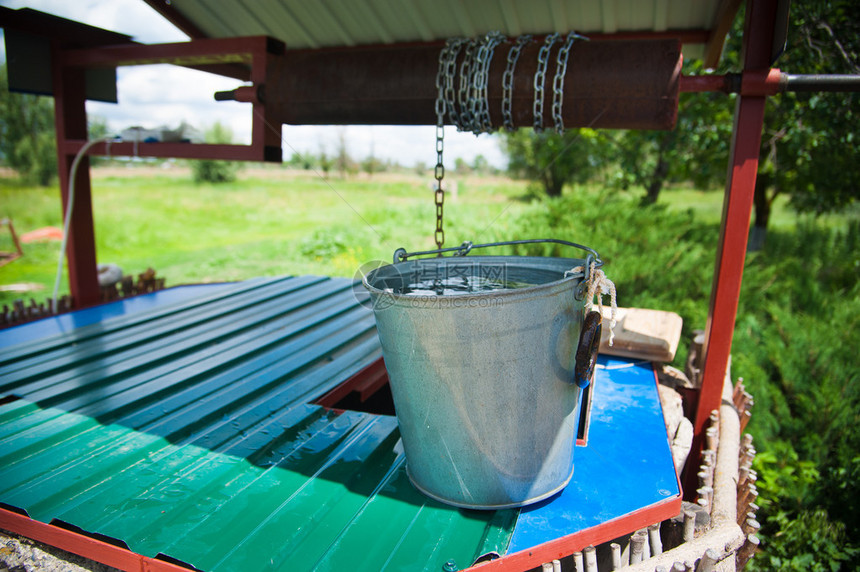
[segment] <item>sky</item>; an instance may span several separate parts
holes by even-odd
[[[118,104],[87,102],[87,110],[91,120],[95,115],[106,121],[111,134],[132,126],[177,128],[183,121],[202,131],[217,122],[230,127],[236,143],[250,143],[251,121],[250,105],[233,102],[215,102],[212,94],[217,91],[231,90],[243,84],[237,80],[168,65],[123,67],[118,69]],[[420,162],[430,166],[436,164],[435,127],[428,126],[286,126],[282,128],[283,148],[287,159],[294,153],[334,153],[340,132],[344,131],[349,154],[359,160],[372,154],[381,160],[389,159],[410,167]],[[136,41],[144,43],[159,43],[185,41],[187,37],[141,0],[0,0],[0,6],[16,9],[26,7],[129,35]],[[481,153],[495,167],[505,167],[506,161],[496,137],[457,132],[454,127],[445,129],[445,165],[452,167],[458,157],[470,163]],[[5,61],[5,43],[0,42],[0,60]]]

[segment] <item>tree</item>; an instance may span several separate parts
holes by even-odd
[[[857,199],[860,182],[860,170],[856,169],[856,133],[860,132],[860,120],[856,108],[856,95],[849,93],[784,93],[768,99],[754,202],[754,224],[750,245],[755,250],[763,245],[774,201],[781,195],[789,195],[792,206],[802,212],[822,213],[841,209]],[[671,180],[688,180],[702,188],[724,181],[731,130],[731,103],[723,94],[706,94],[681,94],[677,127],[671,132],[629,131],[610,137],[614,144],[611,151],[620,168],[613,180],[622,189],[637,184],[645,189],[644,203],[655,202],[664,183]],[[860,4],[849,0],[801,0],[792,3],[787,49],[776,64],[786,73],[860,73]],[[741,11],[729,36],[719,73],[738,72],[740,65],[743,15]],[[703,72],[700,62],[685,62],[684,74],[698,75]]]
[[[88,137],[90,141],[106,137],[109,132],[107,121],[103,117],[97,116],[88,116]],[[92,155],[89,158],[90,167],[92,167],[104,164],[110,159]]]
[[[375,155],[375,146],[373,142],[371,142],[368,156],[361,161],[361,168],[368,176],[368,178],[372,178],[373,174],[384,170],[385,166]]]
[[[0,70],[0,157],[28,183],[46,186],[57,176],[57,156],[53,106],[50,98],[26,94],[12,93],[8,89],[6,68],[5,63]]]
[[[608,136],[613,143],[610,151],[618,167],[611,180],[614,186],[626,189],[632,186],[640,186],[646,191],[641,200],[643,204],[655,204],[665,184],[671,181],[690,181],[698,188],[709,188],[724,183],[732,128],[732,101],[723,93],[696,93],[691,94],[681,94],[676,125],[673,130],[661,131],[636,130],[616,132]],[[684,63],[684,75],[700,75],[704,71],[701,61],[692,60]]]
[[[508,171],[517,176],[525,176],[540,183],[548,196],[559,197],[565,184],[577,182],[584,182],[594,175],[595,170],[603,165],[606,145],[606,135],[592,129],[570,129],[560,135],[554,131],[546,130],[539,132],[527,128],[503,134],[503,145],[509,159]]]
[[[481,174],[485,174],[490,170],[490,166],[489,162],[484,155],[478,154],[474,159],[472,165],[472,170],[476,173]]]
[[[355,164],[348,152],[348,148],[346,138],[346,129],[341,127],[338,131],[336,154],[334,161],[336,167],[340,178],[344,178],[355,171]]]
[[[193,161],[192,165],[193,177],[195,182],[220,183],[235,181],[238,168],[237,163],[228,161],[220,160],[205,159]],[[216,121],[205,133],[204,136],[207,143],[214,144],[227,144],[232,142],[232,131],[227,127]]]
[[[763,247],[774,201],[781,195],[788,196],[791,205],[798,211],[819,214],[842,209],[857,199],[860,185],[856,137],[860,129],[860,115],[857,111],[857,96],[852,93],[795,93],[789,92],[768,98],[754,201],[754,224],[749,247],[756,249]],[[853,0],[798,0],[792,3],[786,49],[775,64],[785,73],[800,74],[860,74],[860,4]],[[740,26],[736,25],[727,43],[724,67],[738,69],[741,37]]]
[[[323,178],[327,180],[329,172],[334,164],[334,160],[327,155],[325,148],[321,144],[320,148],[320,152],[318,156],[318,164],[323,173]]]

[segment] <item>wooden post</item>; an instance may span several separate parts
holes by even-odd
[[[89,167],[88,157],[83,157],[79,164],[74,183],[75,195],[66,249],[71,295],[75,309],[100,303],[100,294],[97,269]],[[58,161],[58,170],[64,218],[68,207],[72,164],[75,156],[66,151],[65,141],[69,139],[87,139],[87,121],[85,103],[85,74],[83,68],[71,68],[62,65],[61,49],[55,41],[53,48],[53,80]]]

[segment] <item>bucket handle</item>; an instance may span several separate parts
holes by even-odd
[[[453,256],[466,256],[474,249],[490,247],[505,246],[527,244],[550,243],[573,247],[588,252],[593,258],[597,268],[601,268],[604,264],[596,250],[589,247],[576,243],[557,239],[529,239],[527,240],[520,240],[497,242],[481,244],[474,244],[470,241],[463,242],[460,246],[433,250],[413,252],[409,253],[403,248],[399,248],[394,252],[393,261],[395,264],[399,262],[404,262],[410,257],[430,255],[434,254],[441,257],[443,253],[454,252]],[[589,265],[587,265],[585,271],[586,283],[590,270]]]

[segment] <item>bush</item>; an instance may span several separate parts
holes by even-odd
[[[51,183],[57,174],[57,156],[53,106],[51,99],[47,97],[8,92],[8,88],[5,63],[0,68],[0,158],[13,169],[17,171],[25,183],[46,186]]]
[[[211,183],[216,184],[221,183],[232,182],[236,180],[237,170],[236,164],[228,161],[214,160],[198,160],[193,162],[192,168],[193,174],[193,178],[196,183]]]
[[[197,183],[211,183],[215,184],[231,182],[235,181],[239,165],[235,162],[220,160],[203,159],[192,162],[193,179]],[[217,122],[204,134],[206,142],[212,144],[228,144],[232,142],[232,133],[230,129]]]

